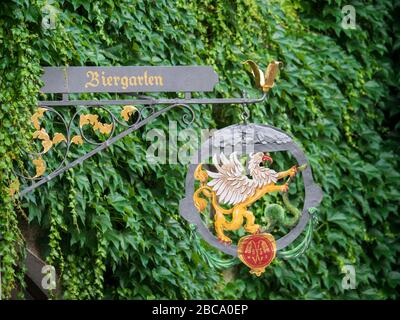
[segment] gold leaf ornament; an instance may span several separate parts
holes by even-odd
[[[101,125],[99,129],[102,134],[110,134],[112,130],[113,126],[112,124],[101,124]]]
[[[47,110],[47,109],[39,107],[35,113],[31,116],[31,120],[36,130],[40,130],[40,126],[39,121],[44,115],[44,114]]]
[[[48,134],[44,128],[34,132],[33,134],[33,138],[42,140],[42,145],[44,149],[43,152],[44,153],[48,152],[48,150],[52,147],[53,143],[50,138]]]
[[[36,178],[42,176],[46,170],[46,164],[44,160],[40,157],[37,159],[35,159],[32,161],[35,166],[36,170],[36,175],[32,178]]]
[[[9,193],[12,198],[17,192],[18,192],[20,188],[20,184],[18,178],[17,178],[13,180],[10,185],[9,189]]]
[[[265,72],[265,73],[261,70],[255,62],[251,60],[248,60],[243,63],[247,63],[250,67],[253,75],[255,79],[256,86],[260,88],[265,92],[269,91],[274,85],[274,81],[277,73],[282,62],[278,61],[274,61],[269,64]]]
[[[46,140],[50,140],[49,136],[45,129],[43,128],[39,130],[34,132],[33,134],[33,138],[35,139]]]
[[[105,124],[101,123],[98,119],[98,115],[88,114],[86,115],[81,115],[80,118],[80,126],[82,127],[87,124],[92,125],[94,131],[98,130],[103,134],[108,134],[112,131],[113,125],[111,124]]]
[[[59,143],[64,141],[65,142],[67,141],[64,135],[60,133],[55,133],[55,134],[52,141],[55,145]]]
[[[121,115],[125,121],[128,121],[130,117],[133,113],[138,111],[138,109],[134,106],[130,105],[126,105],[121,112]]]
[[[101,127],[102,129],[102,123],[97,121],[98,122],[95,122],[92,126],[94,131],[99,130]]]
[[[83,144],[83,140],[81,136],[79,135],[74,135],[76,136],[72,137],[71,142],[78,145],[82,145]]]
[[[82,127],[87,124],[92,124],[90,125],[95,126],[98,122],[98,115],[90,114],[86,114],[88,115],[81,115],[80,118],[80,127]]]
[[[53,145],[54,144],[55,145],[63,141],[65,142],[67,141],[64,135],[60,133],[55,133],[55,134],[52,140],[49,135],[44,128],[41,128],[41,129],[34,132],[33,134],[33,138],[36,139],[42,140],[43,152],[43,153],[47,153]]]

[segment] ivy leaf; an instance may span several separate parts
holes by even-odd
[[[398,286],[399,286],[400,282],[400,272],[395,271],[391,271],[388,275],[388,282],[391,287],[394,288]]]

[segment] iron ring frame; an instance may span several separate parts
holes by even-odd
[[[194,156],[188,170],[185,185],[185,198],[180,202],[179,209],[181,216],[189,222],[195,225],[200,234],[209,244],[225,253],[233,256],[237,256],[237,247],[233,245],[223,244],[218,239],[207,227],[203,221],[201,215],[196,208],[193,201],[194,187],[194,172],[197,166],[201,162],[197,159],[208,159],[211,155],[220,150],[213,145],[212,140],[217,133],[223,130],[230,130],[243,127],[255,126],[259,134],[261,130],[283,134],[290,139],[290,142],[284,143],[279,143],[272,141],[255,143],[254,147],[254,151],[268,152],[287,151],[295,158],[299,166],[308,163],[307,159],[304,153],[283,130],[267,125],[253,125],[235,125],[227,127],[216,132],[214,136],[205,141],[201,147],[198,154]],[[305,200],[300,218],[296,226],[287,234],[276,241],[277,251],[283,249],[295,241],[305,228],[310,218],[309,209],[313,207],[317,207],[321,201],[323,195],[320,186],[314,182],[309,164],[306,169],[302,171],[302,175],[305,192]],[[243,154],[239,148],[237,154]]]

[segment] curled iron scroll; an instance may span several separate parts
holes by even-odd
[[[207,228],[193,202],[193,196],[195,185],[194,172],[198,164],[215,153],[219,153],[221,149],[230,148],[242,155],[247,146],[251,146],[255,152],[268,152],[285,151],[290,153],[296,160],[299,166],[309,163],[304,153],[296,144],[290,136],[280,129],[267,125],[250,124],[246,125],[233,125],[217,131],[202,145],[198,153],[193,158],[186,177],[185,188],[185,198],[180,201],[180,215],[190,223],[195,225],[198,232],[209,244],[225,253],[233,256],[237,256],[237,246],[221,243],[213,233]],[[297,224],[287,234],[276,241],[276,250],[282,250],[296,240],[305,228],[310,218],[309,209],[318,206],[322,199],[322,189],[313,181],[312,172],[309,164],[306,169],[301,173],[304,186],[305,196],[304,203],[300,218]],[[253,135],[246,135],[246,132],[253,132]]]
[[[85,160],[97,153],[103,150],[115,142],[132,132],[137,130],[146,124],[172,109],[179,108],[184,110],[181,120],[182,124],[186,126],[191,124],[195,118],[195,114],[190,105],[183,103],[176,103],[165,106],[158,110],[152,105],[135,106],[126,104],[120,114],[126,121],[121,121],[111,110],[101,105],[84,105],[75,112],[69,120],[61,113],[57,110],[48,106],[41,106],[43,112],[49,112],[54,113],[59,117],[64,128],[63,135],[66,146],[62,155],[62,158],[56,169],[46,173],[46,167],[42,170],[41,174],[33,177],[17,170],[13,172],[27,185],[26,181],[32,181],[31,185],[27,186],[18,193],[22,196],[54,178],[69,169],[81,163]],[[75,144],[81,144],[86,143],[94,146],[94,149],[69,162],[67,158],[70,153],[70,149],[75,137],[80,137],[80,142]],[[92,126],[92,128],[106,126],[107,132],[104,141],[95,141],[85,135],[83,125]],[[96,108],[102,110],[105,115],[107,115],[111,123],[102,123],[98,120],[97,116],[90,111]],[[25,152],[31,158],[37,157],[45,153],[31,153]],[[96,116],[87,122],[82,122],[82,117]],[[123,130],[116,130],[118,125]],[[130,119],[130,123],[126,122]]]

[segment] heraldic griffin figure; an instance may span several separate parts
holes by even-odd
[[[279,191],[284,192],[288,192],[288,184],[276,185],[277,181],[288,176],[292,177],[296,175],[298,167],[294,166],[287,171],[277,172],[263,165],[266,161],[273,162],[271,156],[262,152],[251,153],[248,163],[248,171],[251,177],[246,176],[246,172],[238,158],[236,151],[230,154],[229,159],[221,152],[219,159],[216,153],[213,157],[213,164],[218,172],[214,172],[202,169],[202,164],[197,165],[194,175],[195,179],[200,181],[200,186],[195,192],[193,196],[194,203],[199,212],[203,212],[207,206],[207,200],[199,196],[202,195],[211,200],[211,203],[215,211],[214,220],[215,231],[219,240],[230,244],[232,240],[224,234],[224,230],[234,231],[240,228],[243,224],[243,219],[246,218],[246,223],[243,228],[248,232],[253,234],[260,231],[260,226],[255,223],[255,216],[247,208],[267,193]],[[219,203],[232,206],[230,209],[224,209]],[[231,221],[227,220],[224,215],[231,215]]]

